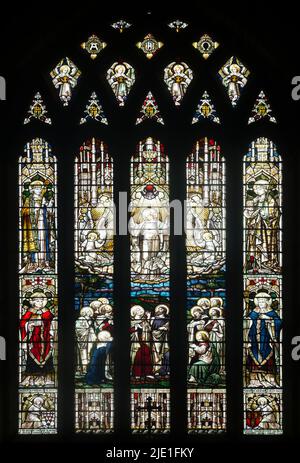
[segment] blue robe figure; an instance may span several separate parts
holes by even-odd
[[[90,362],[88,366],[86,377],[86,383],[91,386],[96,384],[98,385],[106,382],[109,380],[106,376],[106,363],[107,357],[112,351],[112,337],[108,331],[101,331],[98,335],[99,346],[93,351]]]
[[[263,371],[275,375],[277,369],[275,352],[278,348],[277,344],[280,338],[280,332],[282,324],[282,321],[274,309],[271,308],[272,297],[267,294],[261,293],[255,297],[256,308],[250,312],[249,317],[252,321],[248,336],[251,345],[247,361],[247,369],[250,371]]]
[[[162,365],[159,372],[160,376],[166,376],[170,375],[170,354],[168,350],[163,356]]]

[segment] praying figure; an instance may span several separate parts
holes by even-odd
[[[90,362],[88,366],[86,377],[86,383],[91,386],[95,385],[99,385],[106,382],[110,379],[112,379],[111,376],[107,376],[108,371],[110,368],[108,361],[108,356],[112,350],[112,345],[113,339],[110,332],[105,330],[103,330],[98,333],[97,337],[97,341],[98,341],[92,354]]]
[[[206,323],[206,318],[207,316],[205,312],[205,308],[198,306],[200,305],[195,305],[197,306],[192,307],[190,311],[192,318],[192,319],[188,324],[187,326],[188,336],[189,345],[193,344],[196,340],[196,333],[201,330],[203,330]],[[189,365],[194,355],[194,349],[190,347],[189,350]],[[208,303],[209,305],[209,301],[207,298]]]
[[[275,431],[281,428],[280,422],[279,405],[278,400],[275,396],[255,394],[253,396],[248,397],[246,405],[246,423],[248,429],[263,430]]]
[[[210,386],[214,386],[220,383],[221,379],[219,374],[220,370],[220,359],[215,346],[211,341],[210,343],[209,334],[204,330],[196,332],[196,339],[195,343],[190,344],[190,349],[193,349],[194,353],[189,366],[189,377],[188,382],[193,385]]]
[[[45,427],[45,419],[47,410],[44,405],[44,400],[42,396],[37,396],[33,398],[32,402],[28,402],[27,409],[25,413],[25,419],[22,425],[22,429],[39,429]]]
[[[277,416],[278,414],[276,409],[270,404],[268,399],[265,397],[260,397],[257,401],[257,406],[255,410],[255,412],[259,414],[261,418],[256,429],[271,430],[280,429],[280,425],[277,420]]]
[[[210,342],[209,335],[206,331],[202,330],[196,333],[196,339],[195,343],[190,344],[190,348],[194,351],[189,368],[189,383],[204,386],[215,386],[219,384],[221,380],[220,371],[220,357],[214,344]]]
[[[89,233],[88,234],[86,238],[81,245],[83,251],[83,255],[78,259],[83,261],[86,263],[95,263],[99,260],[101,260],[100,256],[99,255],[99,250],[103,247],[105,240],[101,239],[98,234],[98,233],[93,231]]]

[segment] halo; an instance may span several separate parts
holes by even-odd
[[[267,299],[272,301],[272,297],[269,293],[262,291],[261,291],[257,293],[254,298],[254,302],[257,306],[257,302],[258,298],[262,298]]]
[[[201,341],[208,342],[209,340],[209,333],[208,335],[207,331],[201,330],[199,331],[197,331],[195,335],[197,341]]]
[[[154,310],[155,314],[157,310],[157,309],[163,307],[166,311],[167,316],[169,313],[169,307],[167,305],[163,304],[160,304],[156,306]]]
[[[194,313],[197,311],[203,313],[203,308],[198,305],[194,306],[193,306],[190,311],[192,316],[193,317],[194,317]]]
[[[212,305],[213,301],[219,301],[220,303],[220,307],[217,308],[221,308],[223,305],[223,299],[220,297],[219,297],[215,296],[217,297],[212,297],[210,301]]]
[[[135,305],[133,306],[132,306],[130,310],[131,316],[135,316],[137,309],[142,309],[144,313],[144,308],[140,305]]]
[[[209,310],[209,316],[211,316],[212,312],[213,311],[217,311],[219,314],[219,318],[222,317],[222,312],[223,312],[221,308],[217,307],[211,307]]]
[[[199,298],[197,302],[198,307],[199,306],[204,302],[209,306],[210,306],[210,300],[208,298],[202,297],[204,298]]]

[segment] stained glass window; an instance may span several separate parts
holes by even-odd
[[[107,45],[99,36],[84,31],[81,40],[74,44],[72,60],[63,54],[49,65],[46,88],[48,83],[56,96],[51,104],[51,95],[32,92],[20,121],[25,132],[33,128],[32,120],[43,132],[55,137],[52,124],[60,122],[61,114],[55,115],[54,102],[66,118],[68,131],[74,122],[71,113],[61,108],[72,104],[75,115],[74,131],[104,130],[110,138],[119,136],[113,143],[125,148],[119,165],[130,184],[129,245],[123,260],[113,259],[123,241],[114,240],[116,218],[112,196],[120,186],[120,177],[114,185],[113,158],[103,141],[91,136],[77,150],[73,173],[68,180],[70,188],[62,188],[60,207],[74,208],[74,225],[63,217],[61,227],[67,225],[69,243],[62,239],[63,251],[57,238],[57,160],[46,140],[37,137],[27,143],[19,159],[19,229],[17,283],[19,304],[16,326],[18,341],[18,434],[56,434],[64,425],[63,410],[58,407],[58,396],[64,402],[65,389],[63,380],[58,383],[58,362],[64,369],[66,357],[63,338],[58,346],[58,310],[69,296],[62,289],[58,304],[58,287],[67,280],[63,270],[64,264],[74,269],[73,340],[74,360],[66,384],[73,378],[72,410],[75,430],[85,440],[85,433],[112,434],[127,425],[132,434],[168,434],[171,430],[171,392],[177,393],[176,374],[170,370],[170,359],[182,353],[175,340],[170,342],[170,314],[178,306],[186,321],[171,328],[187,341],[187,352],[182,364],[187,401],[179,405],[184,409],[174,417],[187,415],[187,426],[182,431],[197,435],[224,433],[231,425],[227,417],[227,398],[238,391],[230,386],[225,392],[229,366],[225,364],[225,337],[236,336],[234,318],[232,327],[226,321],[226,307],[232,308],[232,300],[227,300],[234,272],[239,272],[244,291],[239,291],[243,323],[241,346],[237,344],[242,359],[239,373],[243,410],[239,406],[240,424],[247,435],[270,435],[283,433],[282,383],[282,162],[273,141],[260,136],[251,145],[243,158],[243,204],[226,231],[226,206],[240,202],[230,197],[226,205],[225,159],[218,141],[205,137],[197,140],[189,155],[182,148],[191,141],[187,133],[198,128],[190,124],[205,123],[218,132],[226,112],[241,111],[241,125],[259,121],[278,123],[267,96],[256,81],[250,82],[256,88],[251,105],[243,109],[241,97],[248,89],[249,67],[235,55],[226,54],[213,35],[199,33],[179,19],[164,23],[164,32],[155,27],[155,37],[137,23],[138,31],[123,32],[132,26],[123,19],[107,24],[120,55],[111,58],[106,54],[104,67],[90,61],[95,60]],[[147,135],[147,125],[169,138],[168,126],[182,128],[187,123],[186,139],[175,149],[185,164],[186,184],[184,172],[169,180],[169,158],[159,140]],[[183,249],[169,249],[169,192],[174,187],[180,194],[186,192],[185,236],[181,242]],[[233,227],[240,227],[243,234],[243,268],[226,269],[226,233],[231,241]],[[207,71],[217,75],[223,98],[202,88],[199,94],[195,80],[209,82]],[[184,248],[183,259],[186,259],[186,278],[182,279],[180,288],[170,292],[170,272],[176,283],[181,278],[174,261]],[[85,63],[85,98],[77,108],[74,103],[81,72],[76,64]],[[120,309],[127,311],[129,324],[122,329],[115,322],[117,296],[124,304]],[[144,138],[129,161],[128,148],[139,131]],[[63,256],[71,249],[74,255],[70,263],[63,262],[58,276],[58,247]],[[126,277],[119,276],[121,263],[130,272],[130,294],[126,292]],[[188,40],[166,59],[168,51],[187,34],[182,30],[188,27]],[[129,364],[128,370],[115,371],[115,364],[125,354]],[[130,390],[117,391],[116,386],[128,373]],[[187,301],[170,304],[170,295],[178,294]],[[59,320],[61,333],[71,328]],[[70,154],[67,151],[62,158],[59,169]],[[127,402],[119,415],[120,401]],[[231,261],[238,263],[238,249]],[[225,134],[224,142],[235,143]],[[219,54],[217,69],[212,63]],[[231,167],[241,169],[233,159]],[[88,84],[96,83],[97,93]],[[128,411],[124,419],[121,415],[123,410]]]
[[[131,159],[131,187],[130,220],[129,224],[130,234],[131,264],[131,305],[130,314],[131,322],[130,333],[131,339],[130,348],[131,370],[131,427],[134,432],[145,432],[164,433],[169,431],[170,425],[170,399],[169,326],[169,170],[168,157],[159,141],[150,137],[139,143],[137,152]]]
[[[57,320],[58,313],[57,300],[57,221],[56,160],[47,142],[37,137],[26,145],[24,153],[19,159],[19,292],[20,304],[19,339],[19,434],[48,434],[57,432]]]
[[[259,138],[252,142],[248,152],[244,158],[244,172],[243,176],[244,188],[244,323],[243,327],[244,335],[243,363],[244,369],[243,381],[244,385],[244,432],[248,434],[277,434],[282,432],[282,340],[281,336],[282,318],[282,300],[281,296],[282,288],[282,258],[281,235],[282,224],[281,219],[282,184],[281,159],[273,142],[266,138]]]
[[[102,141],[93,138],[81,146],[75,162],[75,310],[76,314],[75,331],[76,338],[75,405],[75,427],[77,432],[111,432],[114,427],[114,397],[113,380],[114,376],[113,349],[113,252],[114,220],[113,197],[113,161]]]
[[[225,356],[225,313],[226,303],[225,280],[225,161],[221,153],[219,145],[213,140],[205,138],[197,142],[193,152],[188,156],[186,169],[187,175],[186,243],[187,265],[187,325],[188,347],[187,395],[188,399],[188,429],[189,433],[206,432],[221,432],[225,430],[226,424]]]

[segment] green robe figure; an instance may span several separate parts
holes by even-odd
[[[205,386],[213,386],[219,384],[221,380],[220,373],[220,357],[214,344],[210,342],[208,333],[203,330],[196,332],[196,339],[197,343],[190,344],[190,348],[194,350],[194,355],[191,360],[189,371],[189,383]]]

